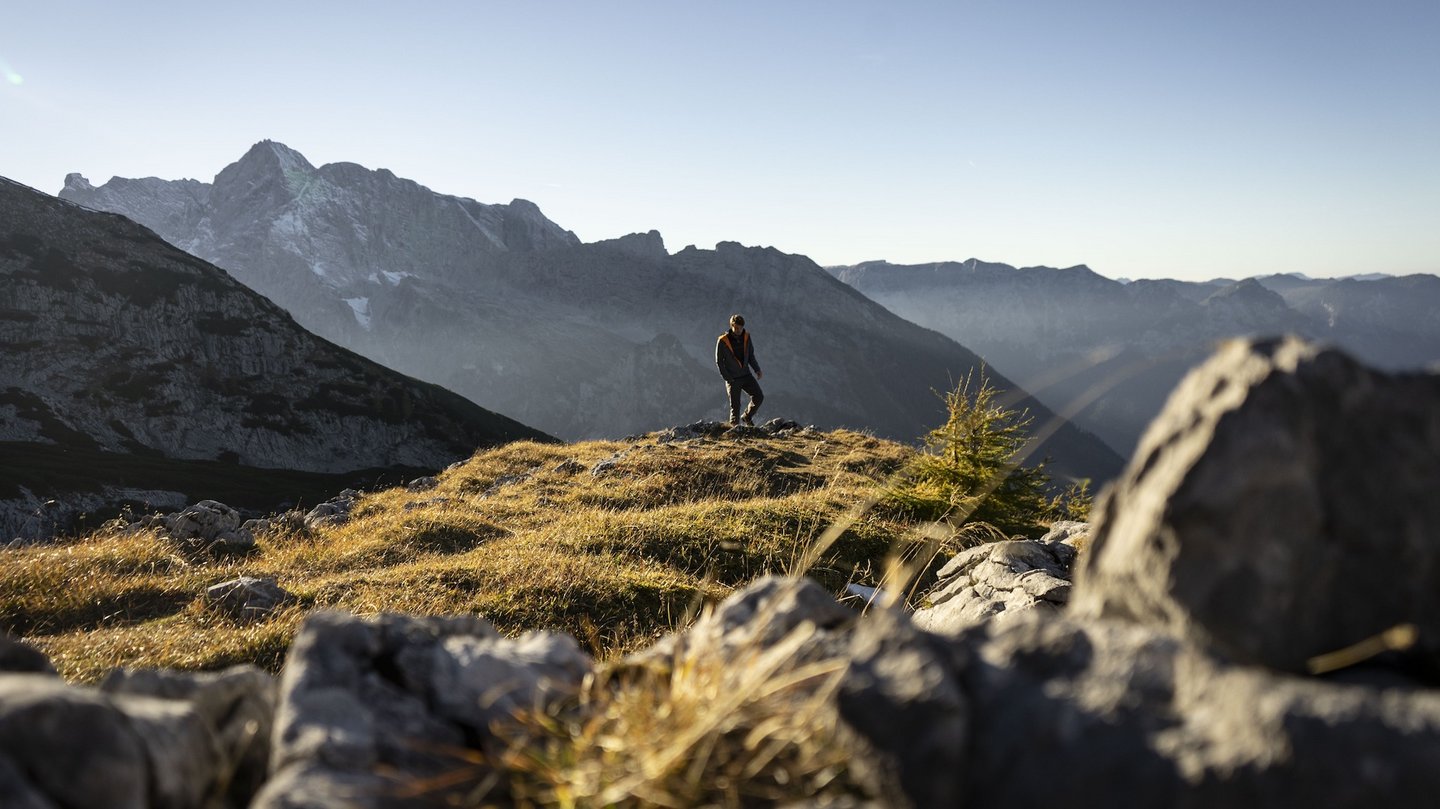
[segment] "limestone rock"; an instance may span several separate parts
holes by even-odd
[[[922,605],[913,615],[917,627],[944,634],[955,634],[969,626],[988,620],[1006,621],[1029,611],[1053,613],[1068,601],[1071,589],[1071,567],[1077,554],[1074,547],[1063,539],[1070,534],[1051,532],[1047,536],[1058,535],[1062,539],[1014,540],[989,543],[965,550],[955,556],[939,571],[937,584],[920,600]]]
[[[638,663],[660,662],[683,653],[711,654],[730,659],[743,650],[763,649],[774,645],[805,624],[827,631],[848,628],[857,618],[856,612],[839,604],[831,594],[812,580],[767,575],[731,595],[712,612],[705,615],[684,631],[668,635],[647,649],[631,656],[630,661]]]
[[[273,579],[242,576],[235,579],[219,583],[208,587],[205,594],[206,601],[211,607],[240,620],[258,620],[271,611],[295,600],[294,596],[279,586]]]
[[[242,526],[242,518],[238,511],[216,500],[202,500],[176,513],[165,516],[162,523],[164,531],[171,539],[196,549],[202,549],[217,553],[246,553],[256,545],[253,533]]]
[[[472,789],[492,771],[474,761],[473,748],[493,745],[489,724],[514,707],[542,704],[575,690],[591,665],[570,639],[536,633],[514,641],[501,638],[487,622],[476,617],[420,618],[386,614],[367,620],[340,613],[316,613],[305,621],[285,665],[272,757],[273,777],[253,805],[258,809],[285,807],[393,807],[404,788],[437,776],[473,775],[408,797],[407,806],[449,805]]]
[[[873,610],[856,624],[846,652],[849,662],[838,693],[839,712],[848,726],[858,732],[880,756],[869,762],[856,761],[857,766],[875,766],[881,771],[871,782],[897,784],[911,805],[918,807],[960,806],[968,770],[969,699],[962,688],[951,652],[944,641],[917,628],[904,613],[894,609]],[[892,804],[900,804],[898,794]]]
[[[555,467],[554,471],[561,474],[573,475],[585,471],[586,467],[574,458],[567,458]]]
[[[411,480],[406,485],[406,490],[410,492],[419,492],[428,491],[438,486],[438,479],[433,476],[426,476]]]
[[[1058,796],[1083,796],[1086,806],[1240,807],[1299,807],[1430,806],[1440,779],[1432,763],[1440,756],[1440,695],[1428,689],[1385,689],[1299,678],[1265,669],[1224,665],[1200,647],[1148,625],[1103,620],[1078,623],[1065,617],[1030,614],[1007,624],[988,623],[969,630],[956,641],[958,672],[972,709],[965,806],[1054,807]]]
[[[147,669],[138,670],[116,669],[98,687],[104,694],[141,696],[186,701],[204,723],[213,748],[218,751],[222,765],[217,786],[222,791],[228,806],[245,807],[266,778],[278,686],[273,676],[246,664],[217,672],[183,672]]]
[[[1440,546],[1433,535],[1440,514],[1440,375],[1388,374],[1367,369],[1344,354],[1289,339],[1231,342],[1186,378],[1147,433],[1127,472],[1102,500],[1072,608],[1081,615],[1115,617],[1172,629],[1237,660],[1303,673],[1310,658],[1350,646],[1405,622],[1418,627],[1421,646],[1433,657],[1440,653]]]
[[[245,807],[264,768],[256,770],[255,745],[263,752],[265,740],[259,736],[266,711],[257,672],[210,675],[210,682],[175,689],[171,694],[146,693],[152,689],[120,686],[109,692],[70,686],[53,677],[33,674],[0,674],[0,780],[5,806],[143,808],[148,807]],[[192,675],[171,675],[173,681]]]
[[[351,512],[361,496],[359,491],[352,489],[346,489],[336,496],[312,508],[304,517],[304,524],[307,529],[313,530],[323,527],[328,527],[342,525],[349,521]]]

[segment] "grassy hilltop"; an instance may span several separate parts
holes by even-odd
[[[507,633],[546,628],[571,632],[602,658],[636,649],[684,621],[701,603],[717,599],[764,573],[806,573],[838,592],[848,582],[878,584],[892,552],[920,553],[922,526],[891,511],[868,509],[815,561],[805,555],[825,530],[874,496],[882,482],[916,456],[913,448],[844,430],[759,438],[699,438],[663,444],[653,435],[629,442],[600,441],[566,445],[519,442],[482,452],[439,475],[438,487],[418,493],[399,488],[364,495],[348,524],[312,530],[279,530],[259,535],[257,551],[243,557],[195,558],[154,533],[105,530],[53,544],[0,552],[0,628],[25,636],[48,654],[66,677],[92,681],[116,665],[201,669],[248,661],[276,671],[305,611],[328,606],[364,613],[399,611],[420,614],[479,613]],[[299,597],[299,604],[246,624],[206,608],[204,588],[239,575],[268,576]],[[614,465],[597,476],[590,470],[609,458]]]

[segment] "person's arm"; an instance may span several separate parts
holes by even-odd
[[[722,376],[726,376],[725,369],[724,358],[722,353],[725,349],[723,343],[723,337],[717,340],[715,354],[715,361],[718,369]]]
[[[752,340],[747,341],[747,358],[749,366],[753,368],[757,379],[763,378],[763,373],[755,358]]]

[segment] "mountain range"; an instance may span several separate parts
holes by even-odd
[[[1210,353],[1216,341],[1239,336],[1292,333],[1341,347],[1371,364],[1390,369],[1414,368],[1440,361],[1440,277],[1425,275],[1315,279],[1293,274],[1193,282],[1170,280],[1117,281],[1105,278],[1083,265],[1068,268],[1026,267],[974,260],[903,266],[881,261],[827,268],[833,275],[904,318],[936,330],[968,346],[1057,411],[1071,414],[1076,424],[1100,436],[1117,450],[1127,455],[1183,374]]]
[[[449,391],[402,375],[307,332],[284,310],[211,264],[179,250],[126,217],[90,210],[6,180],[0,182],[0,368],[0,537],[40,535],[85,511],[127,502],[152,505],[226,495],[241,507],[272,508],[282,500],[321,496],[356,481],[436,469],[486,446],[523,438],[548,439],[546,434],[484,409]]]
[[[113,179],[98,188],[75,173],[67,177],[61,198],[131,217],[179,248],[213,262],[288,310],[301,325],[390,367],[453,390],[481,405],[566,439],[616,437],[724,414],[724,388],[714,368],[715,340],[734,311],[747,316],[768,397],[762,415],[779,415],[824,427],[847,426],[912,441],[943,420],[943,405],[936,395],[982,362],[974,352],[941,334],[908,322],[833,278],[808,258],[724,241],[709,251],[690,247],[671,254],[657,231],[584,244],[523,199],[499,206],[436,193],[390,172],[340,162],[317,168],[285,145],[264,140],[212,180]],[[1059,474],[1108,479],[1120,468],[1120,457],[1097,439],[1066,424],[1044,446]],[[1049,409],[1015,389],[1040,424],[1050,419]],[[996,386],[1016,389],[1001,373],[993,375]]]

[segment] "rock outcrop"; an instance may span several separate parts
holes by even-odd
[[[1055,613],[1069,601],[1073,566],[1076,555],[1075,538],[1088,535],[1088,524],[1071,522],[1061,524],[1039,540],[1019,539],[989,543],[966,550],[956,555],[939,570],[937,584],[922,597],[913,617],[915,624],[926,630],[943,634],[955,634],[968,627],[988,621],[1007,622],[1032,610]]]
[[[41,674],[0,673],[0,794],[6,807],[176,807],[243,809],[264,779],[274,711],[274,679],[248,666],[213,674],[118,672],[98,689],[70,686],[55,677]]]
[[[512,640],[500,637],[486,621],[473,618],[414,618],[387,614],[368,621],[337,613],[319,613],[308,618],[291,652],[282,681],[271,765],[273,776],[252,804],[257,809],[334,806],[361,807],[450,805],[494,777],[493,768],[477,763],[473,751],[502,752],[490,726],[520,708],[542,708],[575,691],[593,664],[568,636],[536,633]]]
[[[1099,503],[1099,516],[1074,609],[1081,615],[1117,618],[1163,627],[1246,663],[1303,673],[1312,658],[1349,647],[1404,623],[1417,626],[1421,645],[1440,661],[1440,551],[1435,534],[1440,511],[1440,375],[1388,374],[1368,369],[1347,356],[1293,339],[1231,342],[1184,381],[1146,435],[1128,472]]]

